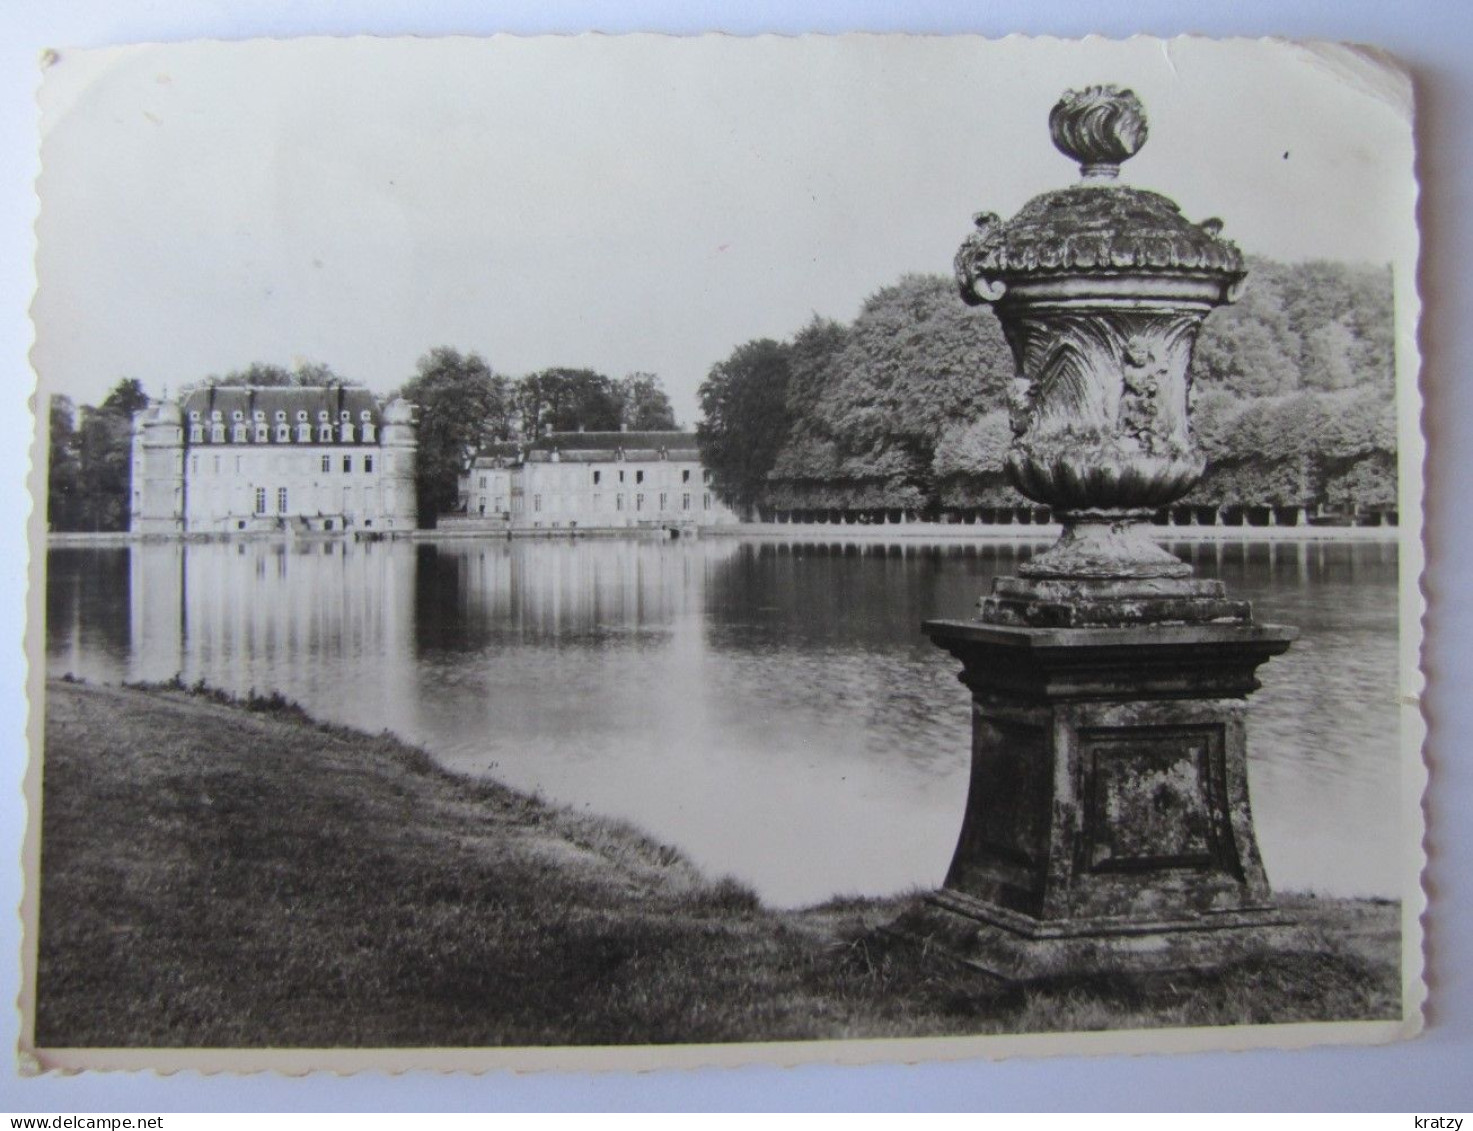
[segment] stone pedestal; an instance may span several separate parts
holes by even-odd
[[[1241,955],[1289,946],[1294,934],[1275,908],[1255,840],[1246,779],[1245,697],[1259,686],[1254,670],[1295,638],[1294,629],[1247,623],[1160,624],[1120,628],[1046,628],[933,620],[924,631],[963,663],[962,680],[972,691],[974,729],[971,785],[959,842],[944,886],[921,911],[896,926],[905,933],[926,936],[960,960],[1008,979],[1113,971],[1139,971],[1214,965]]]

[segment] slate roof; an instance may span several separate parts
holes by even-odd
[[[190,421],[190,412],[200,412],[200,422],[209,425],[213,411],[220,411],[227,427],[234,422],[233,412],[242,411],[246,423],[253,423],[255,411],[265,412],[265,423],[275,425],[277,411],[285,412],[287,424],[296,425],[298,411],[304,411],[315,429],[320,411],[326,411],[334,425],[339,423],[343,411],[349,411],[355,430],[362,426],[362,411],[370,412],[369,420],[377,427],[381,424],[380,408],[372,392],[363,388],[336,386],[316,387],[207,387],[194,390],[185,396],[180,405],[186,423]]]
[[[539,438],[531,446],[531,450],[557,450],[564,453],[575,451],[624,449],[627,453],[634,450],[655,451],[698,450],[697,434],[693,431],[670,430],[633,432],[611,431],[587,432],[554,432]]]

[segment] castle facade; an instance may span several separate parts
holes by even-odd
[[[695,433],[680,431],[551,433],[527,445],[500,444],[478,456],[460,482],[461,514],[441,517],[439,526],[515,530],[591,529],[721,525],[738,522],[737,515],[714,494],[709,471],[703,467]]]
[[[399,398],[381,407],[369,390],[339,386],[316,387],[207,387],[151,405],[134,416],[129,529],[136,533],[172,535],[202,533],[408,531],[416,525],[414,458],[416,442],[412,406]]]

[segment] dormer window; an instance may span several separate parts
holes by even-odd
[[[312,426],[304,419],[298,423],[297,430],[297,442],[310,443],[312,439]]]
[[[333,429],[331,423],[321,423],[319,426],[319,441],[325,443],[331,442],[333,438]],[[327,414],[321,414],[325,417]]]
[[[203,442],[203,426],[198,423],[192,423],[190,429],[190,441],[193,443],[199,443]]]
[[[276,430],[276,441],[279,443],[286,443],[290,442],[290,427],[285,423],[278,423]]]
[[[376,428],[371,422],[365,422],[362,426],[362,438],[365,443],[371,443],[375,441]]]
[[[225,436],[225,429],[223,423],[216,422],[211,425],[211,442],[218,443],[223,443]]]
[[[247,434],[247,428],[245,424],[241,422],[236,422],[232,428],[232,442],[237,443],[242,443],[246,442]]]
[[[340,426],[341,436],[342,442],[353,442],[354,438],[354,426],[349,420],[345,419]],[[343,413],[345,418],[349,415],[345,413]]]
[[[264,410],[257,409],[253,411],[253,418],[257,423],[266,421],[266,415]]]
[[[255,426],[254,433],[254,439],[256,443],[267,443],[269,440],[269,426],[262,421],[258,421]]]

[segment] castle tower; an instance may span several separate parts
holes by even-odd
[[[130,531],[141,534],[178,534],[182,532],[185,509],[184,448],[182,414],[177,403],[167,400],[150,405],[133,416],[130,510]]]
[[[385,406],[382,415],[383,426],[380,442],[383,459],[383,494],[386,525],[394,529],[413,529],[417,522],[417,496],[415,482],[415,457],[417,445],[414,421],[414,406],[402,398],[396,398]]]

